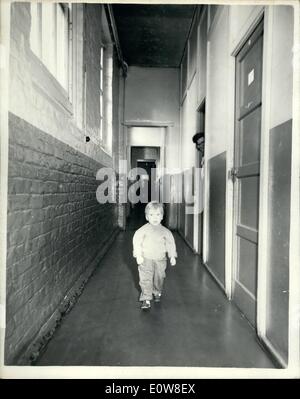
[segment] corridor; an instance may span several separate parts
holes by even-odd
[[[300,180],[300,112],[300,51],[300,2],[293,0],[287,4],[207,4],[203,3],[133,4],[121,1],[117,3],[52,2],[48,1],[0,2],[0,48],[4,55],[0,70],[1,103],[0,108],[1,137],[0,212],[0,319],[1,365],[13,374],[15,366],[28,366],[32,373],[38,373],[41,366],[117,366],[153,366],[211,368],[269,369],[270,374],[285,373],[300,376]],[[141,311],[138,268],[132,252],[133,233],[145,222],[144,205],[154,200],[160,203],[158,218],[175,236],[178,254],[176,267],[168,265],[162,303],[153,303],[149,311]],[[149,231],[154,240],[136,252],[138,258],[162,260],[166,251],[174,265],[176,255],[171,235],[161,228]],[[147,274],[152,264],[146,262],[141,268]],[[163,273],[165,265],[162,261],[157,267]],[[50,368],[42,367],[46,375]]]
[[[162,366],[271,368],[275,366],[259,344],[254,330],[233,303],[229,302],[200,262],[198,256],[194,255],[177,233],[175,237],[179,256],[176,267],[168,266],[163,298],[160,304],[153,303],[150,311],[141,311],[138,299],[139,291],[137,266],[132,256],[132,240],[133,232],[140,224],[133,220],[127,232],[121,232],[107,254],[99,264],[75,306],[65,318],[35,365],[42,366],[77,366]]]

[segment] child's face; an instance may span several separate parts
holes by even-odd
[[[152,209],[147,213],[146,218],[149,222],[151,225],[156,226],[160,224],[163,218],[163,216],[160,210],[158,209]]]

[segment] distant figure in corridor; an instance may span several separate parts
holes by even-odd
[[[175,267],[177,255],[175,241],[171,232],[165,227],[161,225],[164,213],[163,205],[155,201],[148,203],[145,209],[145,216],[148,223],[144,225],[135,232],[133,239],[133,255],[136,259],[138,265],[140,285],[141,289],[140,301],[142,301],[141,309],[146,310],[151,307],[151,301],[153,297],[155,302],[160,302],[167,263],[166,253],[169,256],[171,265]]]

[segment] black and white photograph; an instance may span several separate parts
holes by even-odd
[[[0,0],[0,116],[1,142],[0,193],[1,197],[0,242],[1,379],[42,379],[69,378],[116,379],[195,378],[300,379],[300,0],[282,1],[111,1],[20,1]],[[192,384],[174,384],[174,393],[195,393]],[[103,393],[124,394],[122,387],[115,382]],[[152,394],[164,393],[165,386],[152,384]],[[126,394],[138,396],[139,385]]]

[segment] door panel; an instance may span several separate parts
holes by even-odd
[[[241,141],[239,158],[240,165],[244,165],[255,162],[259,162],[260,146],[260,140],[261,118],[261,110],[259,106],[258,108],[253,111],[240,121],[240,131]]]
[[[236,58],[236,120],[235,143],[235,182],[234,186],[235,196],[235,220],[234,224],[235,244],[235,269],[233,287],[234,287],[233,296],[234,300],[251,323],[255,325],[256,319],[257,263],[258,232],[259,212],[260,157],[261,115],[262,61],[263,29],[263,23],[261,22],[247,41]]]
[[[246,239],[240,237],[239,241],[240,245],[239,256],[239,263],[240,263],[238,279],[251,293],[255,298],[256,294],[256,288],[257,266],[256,268],[257,262],[257,248],[256,243],[250,241]]]
[[[237,57],[237,61],[239,64],[239,74],[238,78],[239,82],[239,118],[244,117],[246,113],[254,109],[257,105],[261,103],[262,89],[262,78],[261,80],[262,72],[262,43],[263,23],[261,22],[242,48]]]
[[[240,63],[241,69],[241,96],[240,113],[241,117],[243,113],[248,111],[250,107],[253,107],[261,101],[261,76],[262,72],[261,65],[261,37],[256,38],[255,44],[251,46],[250,42],[250,50],[245,53],[247,54],[242,54]],[[246,46],[249,47],[248,41]]]
[[[258,216],[259,194],[259,177],[255,176],[240,178],[240,211],[239,224],[246,226],[249,228],[257,230],[258,228]]]

